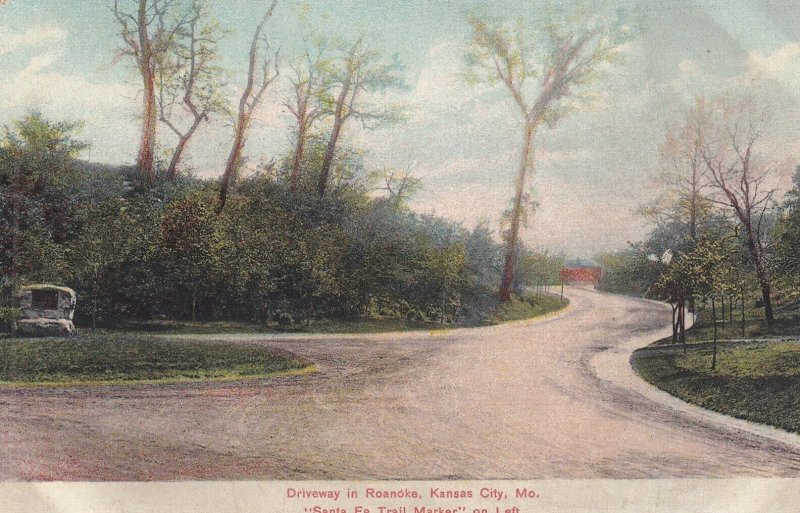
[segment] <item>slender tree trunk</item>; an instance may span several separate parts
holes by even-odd
[[[295,191],[298,189],[301,171],[302,162],[304,157],[306,140],[306,130],[302,122],[299,124],[291,175],[290,176],[290,190]]]
[[[774,317],[771,299],[771,286],[768,281],[764,281],[761,285],[762,299],[764,303],[765,315],[765,319],[767,327],[767,332],[772,334],[774,326]]]
[[[771,298],[771,284],[760,253],[755,247],[755,243],[751,240],[749,246],[752,246],[751,254],[755,262],[756,274],[762,294],[762,298],[764,305],[764,315],[768,333],[773,333],[774,317]]]
[[[19,288],[19,275],[18,266],[20,242],[20,218],[21,212],[18,186],[16,183],[11,186],[18,190],[12,191],[11,198],[11,207],[10,209],[12,218],[10,223],[12,228],[11,245],[10,280],[10,299],[9,303],[12,310],[11,312],[10,327],[12,337],[16,337],[18,333],[17,311],[19,306],[18,290]],[[19,172],[15,169],[15,175]],[[19,179],[14,179],[15,182]]]
[[[712,315],[714,327],[713,330],[713,351],[711,371],[716,369],[717,353],[717,329],[716,316],[715,299],[712,295]]]
[[[721,303],[722,323],[722,329],[725,330],[726,316],[725,297],[723,293],[721,296]]]
[[[249,114],[243,113],[240,117],[237,123],[235,131],[233,144],[226,164],[226,168],[221,181],[217,211],[220,212],[224,209],[232,181],[234,180],[241,163],[242,154],[246,138],[246,133],[249,122]]]
[[[771,281],[767,270],[765,267],[764,258],[757,238],[751,225],[744,222],[747,239],[747,248],[755,268],[757,280],[761,289],[765,312],[764,314],[768,333],[772,333],[774,324],[774,317],[771,298]],[[739,220],[744,220],[741,215]]]
[[[320,173],[317,191],[319,197],[323,198],[325,195],[329,179],[330,171],[335,153],[336,148],[343,123],[343,120],[335,119],[332,133],[327,145]]]
[[[95,263],[94,276],[93,290],[92,307],[92,330],[95,331],[97,326],[96,325],[97,299],[99,287],[98,281],[99,281],[97,265]]]
[[[192,322],[196,322],[196,316],[197,294],[196,287],[193,287],[192,292],[192,297],[191,316]]]
[[[182,157],[182,155],[187,145],[191,135],[186,135],[188,136],[180,137],[179,141],[172,155],[167,172],[168,177],[174,181],[177,176],[177,167]]]
[[[746,322],[745,311],[745,288],[743,284],[742,288],[741,311],[741,337],[744,338],[745,336],[745,326]]]
[[[148,0],[139,0],[138,20],[137,20],[140,51],[140,71],[143,82],[143,111],[142,128],[139,152],[137,160],[137,166],[140,173],[149,181],[153,176],[155,138],[156,140],[157,112],[157,106],[155,94],[155,75],[152,45],[148,31]]]
[[[441,310],[441,324],[444,325],[446,320],[446,310],[447,292],[446,283],[443,283],[442,299]]]
[[[677,345],[678,339],[678,329],[677,314],[678,304],[676,303],[672,305],[672,343]]]
[[[684,349],[684,354],[686,351],[686,331],[685,324],[686,304],[686,300],[682,298],[680,305],[680,339]]]
[[[328,183],[331,168],[341,130],[346,120],[351,114],[355,99],[358,91],[352,91],[354,76],[357,70],[357,66],[354,60],[357,52],[361,44],[360,38],[354,45],[350,51],[347,63],[347,68],[346,75],[342,83],[333,113],[333,126],[331,136],[328,142],[320,173],[317,191],[320,198],[324,197]],[[345,111],[346,105],[351,110]]]
[[[259,46],[259,41],[265,24],[271,16],[278,0],[274,0],[261,19],[253,35],[249,52],[249,64],[246,84],[239,101],[238,114],[235,124],[234,137],[231,149],[221,181],[217,213],[223,212],[230,188],[240,168],[243,151],[252,115],[260,102],[263,94],[271,82],[277,77],[277,72],[270,80],[268,73],[269,58],[265,59],[262,80],[255,95],[253,91],[255,84]]]
[[[522,207],[527,176],[533,150],[533,139],[535,135],[536,126],[532,123],[526,123],[520,160],[518,175],[516,181],[516,190],[512,213],[510,232],[507,243],[504,270],[499,293],[501,302],[506,302],[510,301],[512,287],[514,275],[514,267],[516,255],[516,250],[522,215]]]
[[[173,152],[167,172],[170,179],[173,180],[177,177],[177,167],[189,142],[204,119],[206,119],[206,114],[195,111],[194,121],[186,133],[182,135],[178,133],[179,141]]]
[[[150,180],[153,178],[154,158],[154,151],[156,132],[156,107],[154,93],[154,78],[152,70],[148,70],[145,80],[144,101],[144,116],[140,149],[137,164],[139,170],[146,179]]]

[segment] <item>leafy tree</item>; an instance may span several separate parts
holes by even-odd
[[[93,329],[113,318],[113,288],[118,284],[117,279],[124,270],[120,268],[124,261],[125,249],[127,242],[123,237],[128,230],[127,223],[130,219],[124,215],[128,203],[119,197],[113,200],[100,203],[89,203],[82,210],[80,214],[82,218],[80,234],[76,240],[65,249],[69,259],[70,281],[78,293],[82,303],[89,305],[91,325]],[[78,313],[78,318],[82,318],[82,308]]]
[[[510,300],[518,240],[526,196],[526,187],[533,168],[534,146],[535,137],[542,125],[553,127],[570,111],[575,108],[576,103],[566,101],[575,96],[597,77],[601,63],[613,61],[621,44],[625,39],[625,32],[619,24],[611,24],[598,16],[587,16],[580,19],[551,20],[531,38],[520,20],[515,26],[498,20],[488,20],[472,15],[469,22],[473,30],[467,61],[470,80],[504,84],[522,119],[522,142],[507,244],[503,276],[500,287],[500,299],[505,302]],[[534,93],[529,92],[528,84],[532,81],[538,81]]]
[[[216,215],[207,198],[201,195],[191,195],[186,198],[172,203],[166,208],[162,217],[158,244],[163,266],[177,289],[175,296],[184,300],[189,305],[192,321],[196,320],[198,301],[208,300],[214,289],[214,281],[220,274],[222,248],[226,243],[218,224]]]
[[[13,307],[17,289],[22,281],[61,281],[65,270],[64,254],[60,246],[74,238],[73,220],[77,205],[69,193],[76,178],[75,158],[87,145],[75,138],[79,123],[50,122],[38,113],[30,113],[6,129],[0,147],[0,204],[3,214],[0,224],[0,268],[2,272],[5,303]]]
[[[322,91],[323,114],[332,119],[330,131],[318,178],[317,194],[321,197],[325,196],[340,137],[347,122],[351,120],[359,120],[365,128],[373,128],[381,123],[396,122],[399,118],[399,109],[393,106],[377,106],[367,101],[364,96],[371,93],[404,87],[404,82],[400,74],[402,67],[396,59],[388,60],[378,51],[367,46],[363,38],[359,38],[348,48],[341,48],[338,55],[326,61],[323,78],[325,84],[330,84],[330,88]]]
[[[800,284],[800,166],[798,166],[793,177],[793,185],[786,195],[782,210],[782,215],[776,228],[777,247],[776,252],[776,267],[779,277],[786,286],[797,288]]]

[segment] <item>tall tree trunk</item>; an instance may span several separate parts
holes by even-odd
[[[266,57],[263,66],[263,75],[258,86],[256,86],[257,61],[259,54],[259,41],[265,24],[272,14],[277,4],[277,0],[273,0],[270,6],[261,19],[253,35],[249,52],[249,64],[246,84],[239,101],[237,118],[235,124],[234,138],[231,149],[221,181],[218,204],[216,209],[218,214],[223,211],[226,203],[230,187],[238,172],[241,164],[242,155],[252,115],[259,104],[266,89],[278,75],[278,71],[270,79],[268,71],[270,57]]]
[[[678,339],[678,323],[677,314],[678,304],[676,303],[672,305],[672,343],[677,345]]]
[[[444,325],[446,318],[446,308],[447,294],[447,290],[446,281],[443,284],[442,296],[441,311],[441,320],[440,324]]]
[[[526,123],[520,160],[518,175],[516,181],[516,192],[513,207],[509,238],[507,242],[504,270],[499,292],[499,297],[502,302],[510,301],[514,275],[514,267],[516,255],[517,241],[519,233],[522,214],[522,203],[524,196],[525,186],[533,149],[533,139],[535,135],[536,127],[533,123]]]
[[[191,310],[191,318],[192,322],[196,322],[196,316],[197,296],[196,287],[193,287],[192,291]]]
[[[143,82],[143,113],[141,139],[137,162],[138,171],[148,180],[153,179],[154,151],[156,135],[157,117],[157,106],[155,94],[155,75],[152,45],[148,31],[148,0],[139,0],[138,21],[138,31],[140,50],[140,71]]]
[[[774,326],[774,316],[771,298],[771,286],[768,280],[765,280],[760,283],[765,312],[765,319],[768,333],[772,333]]]
[[[19,288],[19,275],[18,266],[20,242],[20,219],[21,212],[18,186],[16,183],[11,186],[18,190],[13,191],[11,197],[11,222],[12,232],[11,240],[10,285],[10,299],[9,304],[11,308],[10,328],[12,337],[16,337],[18,333],[17,311],[19,306],[18,290]],[[15,176],[18,171],[15,164]]]
[[[302,163],[304,157],[306,140],[306,129],[302,122],[299,124],[294,156],[290,178],[290,189],[294,191],[298,190]]]
[[[179,138],[179,141],[172,155],[168,169],[167,174],[171,180],[175,180],[177,176],[177,167],[182,157],[184,151],[187,145],[191,135],[187,135]]]
[[[736,299],[735,296],[731,295],[729,297],[729,322],[733,328],[734,319],[734,315],[735,303]]]
[[[744,225],[747,238],[747,248],[755,268],[757,278],[762,294],[765,312],[765,319],[768,333],[772,333],[774,324],[774,317],[771,298],[771,282],[769,274],[765,266],[764,257],[756,235],[752,226],[744,217],[740,215],[740,219]]]
[[[745,326],[746,322],[745,311],[745,296],[746,296],[744,283],[742,287],[741,308],[741,337],[744,338],[745,336]]]
[[[771,298],[771,284],[769,276],[765,268],[762,255],[757,249],[752,239],[748,245],[751,251],[755,265],[756,275],[761,291],[765,310],[764,314],[768,333],[773,333],[774,317]]]
[[[196,112],[193,123],[192,124],[186,133],[182,135],[176,131],[179,141],[173,152],[168,169],[167,173],[170,179],[173,180],[177,177],[177,167],[189,142],[200,125],[207,117],[204,112],[199,113]]]
[[[712,295],[712,316],[714,325],[713,334],[713,351],[711,371],[716,369],[717,355],[717,329],[716,316],[715,299]]]
[[[355,71],[352,67],[353,65],[352,60],[360,42],[357,42],[353,47],[350,53],[348,64],[347,74],[341,88],[334,111],[334,121],[331,136],[328,143],[320,172],[318,187],[318,194],[320,198],[324,197],[328,183],[330,171],[341,130],[345,121],[351,112],[345,112],[345,104],[351,92],[351,88],[353,85],[353,75]],[[352,99],[349,105],[352,109]]]
[[[235,131],[233,144],[226,164],[226,168],[222,178],[221,183],[217,211],[220,212],[224,209],[231,184],[235,177],[241,163],[242,154],[245,143],[247,127],[249,123],[249,114],[243,114],[237,123]]]
[[[335,122],[332,133],[327,145],[320,173],[317,191],[320,198],[324,197],[326,192],[331,168],[342,125],[342,122]]]

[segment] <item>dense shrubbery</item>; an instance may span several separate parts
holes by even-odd
[[[264,172],[241,181],[222,212],[217,212],[216,182],[188,179],[142,184],[124,170],[88,164],[75,159],[82,146],[71,139],[73,125],[54,125],[33,114],[8,133],[0,155],[0,207],[4,211],[2,231],[2,272],[6,315],[12,290],[22,283],[53,282],[75,288],[79,296],[78,325],[110,326],[132,319],[243,320],[292,324],[323,318],[353,319],[380,316],[427,322],[482,323],[492,314],[501,268],[501,247],[484,225],[471,230],[439,218],[415,213],[396,198],[369,194],[362,163],[352,155],[338,163],[335,193],[321,198],[307,190],[290,191],[281,172]],[[539,277],[531,268],[558,269],[552,258],[521,251],[518,290]]]

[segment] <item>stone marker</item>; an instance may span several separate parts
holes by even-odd
[[[18,323],[19,332],[24,335],[33,336],[67,336],[75,333],[75,328],[72,321],[76,303],[76,293],[73,289],[47,284],[38,284],[21,287],[18,293],[18,298],[21,315],[21,319]]]

